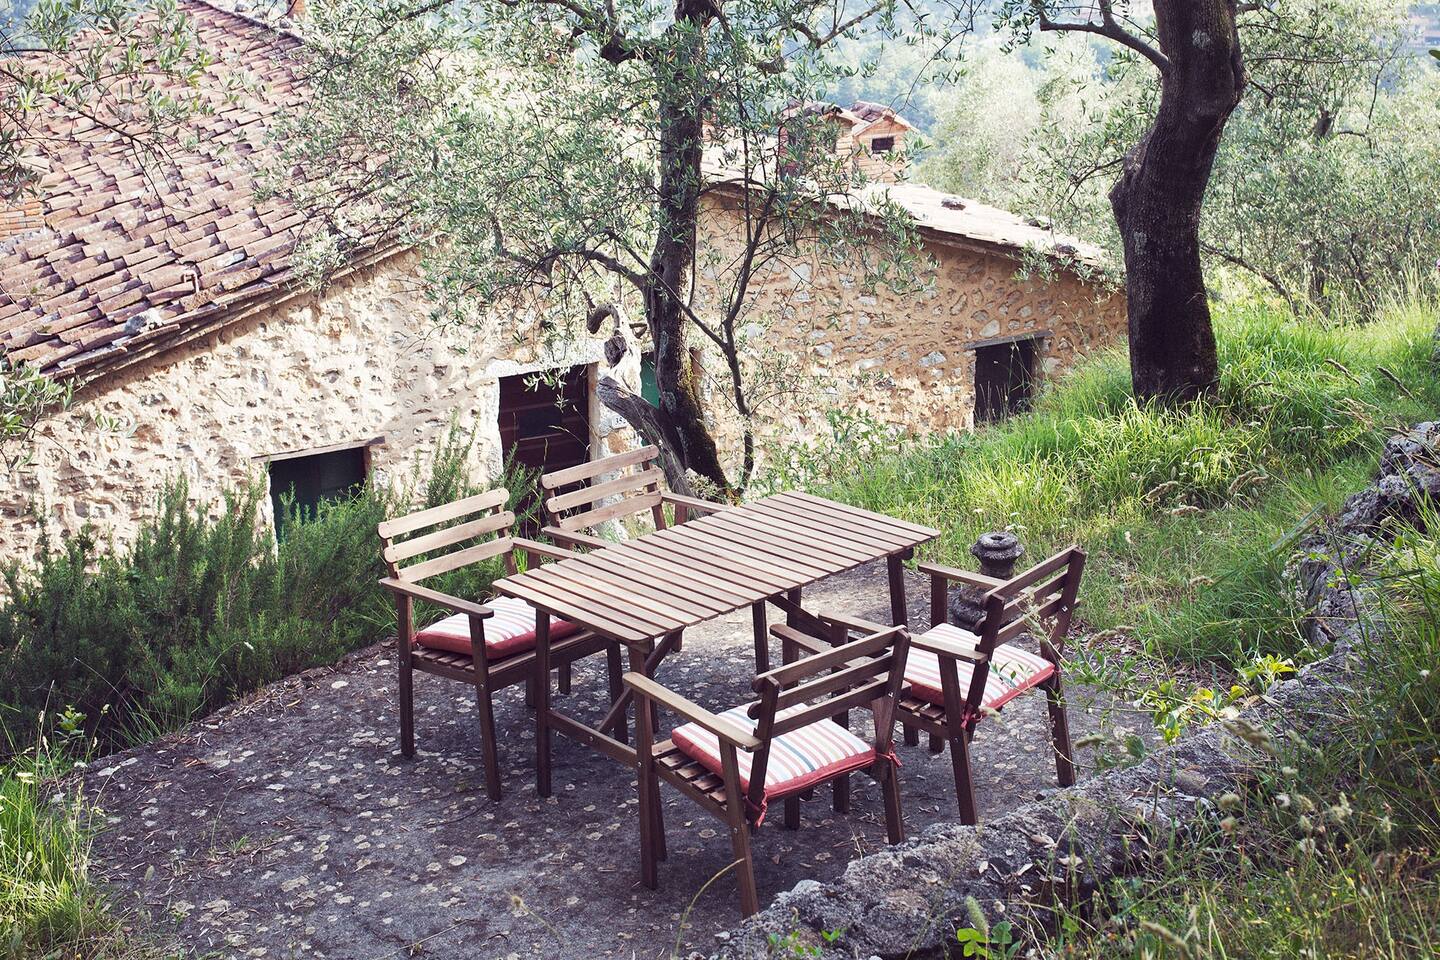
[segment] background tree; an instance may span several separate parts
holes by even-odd
[[[666,10],[642,0],[458,0],[450,3],[337,1],[313,6],[307,52],[311,100],[281,127],[281,188],[313,215],[317,269],[335,264],[357,239],[385,230],[415,241],[443,237],[425,249],[425,279],[441,322],[468,325],[502,322],[516,337],[530,327],[562,340],[587,319],[593,330],[631,314],[644,317],[660,399],[654,406],[610,381],[601,384],[600,397],[668,455],[669,481],[685,490],[689,471],[721,495],[736,496],[755,468],[754,399],[745,378],[752,280],[792,260],[819,258],[843,264],[862,286],[913,276],[903,220],[879,197],[862,207],[842,202],[863,180],[851,162],[833,154],[834,128],[821,112],[790,110],[826,89],[837,76],[824,51],[864,23],[895,30],[893,0],[853,8],[840,0],[678,0]],[[712,252],[704,266],[709,297],[697,285],[701,203],[707,192],[729,188],[743,229],[733,245]],[[715,375],[742,423],[741,451],[732,473],[717,445],[704,402],[703,377]],[[702,344],[720,355],[723,371],[702,371],[690,348]],[[287,179],[295,168],[313,172],[306,180]]]
[[[1216,156],[1200,222],[1200,246],[1208,284],[1217,293],[1257,289],[1281,298],[1298,310],[1329,310],[1338,302],[1372,305],[1429,270],[1436,256],[1431,239],[1440,227],[1440,144],[1432,134],[1440,113],[1439,76],[1405,49],[1406,5],[1393,0],[1287,1],[1241,11],[1238,28],[1245,44],[1250,93],[1229,118]],[[1101,242],[1120,259],[1123,242],[1106,193],[1125,162],[1127,147],[1143,138],[1160,99],[1159,76],[1143,58],[1114,56],[1101,39],[1075,34],[1046,43],[1030,76],[1009,81],[995,93],[983,74],[971,72],[956,87],[919,176],[950,190],[1051,219],[1058,228]],[[996,111],[1006,119],[1007,137],[1021,142],[1018,158],[1001,149],[978,158],[961,131]]]
[[[1141,20],[1128,0],[1005,0],[1000,17],[1023,41],[1036,31],[1093,34],[1116,44],[1118,58],[1131,63],[1138,57],[1158,72],[1160,93],[1147,130],[1129,149],[1109,195],[1124,254],[1132,378],[1136,397],[1173,402],[1199,398],[1213,394],[1218,378],[1218,364],[1201,259],[1199,228],[1203,202],[1224,127],[1246,88],[1236,0],[1153,0],[1153,20]]]

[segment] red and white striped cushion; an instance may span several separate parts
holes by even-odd
[[[1015,697],[1049,678],[1054,672],[1054,665],[1039,655],[1005,643],[993,650],[983,701],[984,706],[996,710]],[[944,704],[938,656],[912,645],[907,656],[905,679],[909,684],[913,696],[938,705]],[[940,624],[923,635],[972,647],[979,644],[979,636],[949,624]],[[962,659],[957,661],[957,670],[962,698],[968,696],[974,665]]]
[[[765,775],[765,797],[767,801],[800,792],[837,774],[867,767],[877,759],[874,747],[827,718],[772,739]],[[676,727],[670,736],[676,747],[717,775],[724,775],[717,736],[692,722]],[[742,705],[720,714],[744,730],[753,732],[756,722],[748,716],[748,705]],[[742,790],[748,791],[753,755],[743,750],[736,750]],[[803,704],[779,712],[776,718],[783,718],[806,708]]]
[[[536,644],[535,626],[536,610],[523,600],[509,597],[498,597],[484,603],[495,614],[483,621],[486,650],[488,658],[498,659],[532,649]],[[472,654],[468,614],[454,614],[427,627],[415,635],[413,644],[466,655]],[[569,621],[552,619],[549,630],[552,641],[581,630],[579,625]]]

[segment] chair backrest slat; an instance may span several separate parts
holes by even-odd
[[[472,513],[477,513],[504,505],[509,499],[510,494],[504,487],[492,490],[443,505],[418,511],[396,518],[381,522],[377,529],[382,538],[389,540],[425,527],[447,522]]]
[[[758,676],[751,687],[758,692],[763,689],[765,683],[770,679],[784,689],[823,671],[842,666],[861,657],[878,655],[893,645],[898,635],[904,633],[904,626],[891,628],[836,647],[823,653],[810,656]]]
[[[852,687],[857,683],[881,675],[888,676],[893,660],[891,655],[862,657],[860,661],[807,681],[784,689],[778,698],[777,709],[784,710],[823,695]],[[749,716],[757,717],[761,705],[757,703],[750,708]]]
[[[508,528],[515,523],[515,515],[508,510],[490,515],[392,544],[384,549],[384,559],[397,563],[425,553]]]
[[[406,582],[415,582],[510,552],[514,544],[507,531],[515,522],[514,514],[504,508],[511,496],[505,488],[497,488],[471,497],[383,521],[376,527],[382,542],[382,556],[391,576]],[[401,563],[418,557],[423,559],[405,566]],[[415,533],[402,541],[395,538]]]
[[[497,556],[508,553],[513,546],[512,539],[506,536],[398,569],[398,579],[410,582],[416,581],[450,571]]]
[[[651,444],[631,451],[591,461],[544,475],[541,480],[542,488],[546,490],[553,490],[590,479],[597,476],[656,459],[659,454],[659,449]]]
[[[623,498],[618,502],[559,519],[555,525],[566,531],[583,530],[597,525],[603,522],[657,507],[662,503],[661,493],[655,492]]]
[[[663,481],[663,472],[654,466],[634,473],[626,474],[608,481],[591,485],[546,499],[544,506],[548,512],[557,513],[576,506],[592,504],[601,499],[625,493],[647,486],[656,486]]]
[[[1079,547],[1071,546],[1038,563],[995,588],[992,592],[1009,598],[1029,589],[1048,575],[1061,570],[1069,565],[1073,559],[1073,551],[1078,551]]]
[[[791,732],[849,709],[867,704],[884,696],[889,684],[889,674],[884,675],[841,695],[832,697],[775,720],[773,731],[776,736]]]
[[[604,523],[649,511],[655,528],[662,529],[666,526],[661,490],[664,473],[658,466],[659,449],[652,445],[543,475],[541,479],[542,488],[549,494],[542,503],[548,526],[566,533],[586,533]]]

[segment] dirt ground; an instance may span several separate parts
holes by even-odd
[[[158,930],[195,954],[242,957],[384,958],[413,956],[655,958],[709,951],[739,918],[737,887],[728,875],[702,888],[731,861],[727,831],[686,798],[664,790],[669,859],[660,866],[661,889],[649,892],[638,884],[638,808],[633,772],[561,736],[556,737],[553,797],[540,799],[533,785],[534,726],[520,687],[502,692],[496,707],[506,794],[498,804],[485,798],[473,695],[461,684],[417,674],[417,757],[404,761],[397,746],[395,658],[388,647],[375,647],[327,669],[288,679],[169,738],[92,764],[83,781],[109,824],[94,847],[93,872],[110,883],[123,904],[137,901]],[[852,860],[886,843],[879,789],[868,777],[856,775],[850,815],[835,816],[827,789],[803,805],[800,831],[787,831],[776,815],[756,834],[757,877],[763,904],[801,881],[833,879]],[[991,818],[1056,786],[1043,694],[1021,697],[978,733],[973,754],[982,819]],[[722,709],[743,701],[753,669],[748,611],[697,627],[661,669],[659,679],[707,707]],[[956,815],[949,755],[930,755],[920,747],[899,747],[903,807],[909,832]],[[884,570],[856,570],[807,591],[806,605],[888,620]],[[596,718],[602,711],[603,657],[577,670],[573,696],[556,700],[570,713]],[[1077,738],[1092,730],[1103,704],[1071,685],[1072,731]],[[923,625],[925,584],[912,576],[910,594],[914,628]]]

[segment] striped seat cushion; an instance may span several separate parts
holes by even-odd
[[[483,621],[487,657],[499,659],[532,649],[536,644],[535,626],[536,610],[523,600],[509,597],[498,597],[484,604],[495,614]],[[467,655],[472,653],[469,619],[467,614],[454,614],[427,627],[415,635],[413,643],[429,648]],[[550,638],[555,640],[578,631],[581,627],[573,622],[551,619]]]
[[[772,739],[765,775],[765,801],[792,795],[824,781],[837,774],[867,767],[876,760],[876,752],[873,746],[827,718]],[[717,735],[693,723],[686,723],[672,731],[671,738],[677,748],[715,774],[724,776]],[[720,714],[741,728],[753,732],[756,722],[747,715],[749,705],[742,705]],[[742,790],[748,791],[753,754],[738,749],[737,758]],[[803,704],[778,712],[778,719],[806,708]]]
[[[1055,671],[1054,665],[1039,655],[1008,644],[997,646],[993,653],[983,701],[984,706],[997,710],[1013,698],[1049,678]],[[905,678],[914,697],[939,705],[944,704],[938,656],[912,645],[907,657]],[[979,644],[979,636],[949,624],[940,624],[921,636],[940,639],[973,647]],[[968,697],[974,665],[964,660],[957,660],[957,667],[961,696]]]

